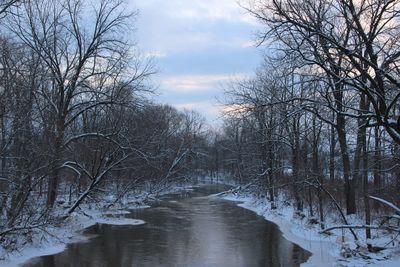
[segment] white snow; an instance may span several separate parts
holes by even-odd
[[[54,244],[48,243],[46,246],[34,247],[33,246],[25,248],[19,252],[15,252],[9,255],[9,258],[5,261],[1,261],[1,266],[4,267],[17,267],[31,259],[36,257],[56,254],[61,252],[65,250],[66,244]]]
[[[288,240],[311,252],[312,256],[302,266],[328,267],[333,266],[363,266],[396,267],[400,266],[400,250],[390,249],[378,254],[367,254],[372,258],[367,261],[359,257],[344,258],[339,255],[344,246],[354,247],[355,244],[347,230],[334,230],[330,236],[319,234],[319,225],[310,225],[307,220],[295,216],[294,208],[279,198],[276,203],[277,209],[271,210],[269,202],[264,198],[257,197],[251,194],[239,193],[233,191],[222,195],[218,194],[214,196],[222,197],[227,200],[238,202],[238,206],[251,210],[262,216],[267,220],[277,224],[284,237]],[[7,255],[6,260],[0,260],[0,266],[7,267],[15,267],[35,257],[60,253],[64,250],[67,244],[86,241],[91,237],[80,234],[82,230],[95,224],[130,225],[136,225],[145,224],[142,220],[122,217],[130,213],[128,209],[149,208],[150,206],[144,205],[137,201],[128,201],[124,205],[115,207],[111,210],[103,211],[86,204],[81,207],[84,212],[75,212],[66,220],[62,226],[57,228],[51,227],[46,228],[46,234],[42,231],[35,234],[31,244],[24,247],[20,250]],[[190,187],[176,187],[157,194],[160,195],[185,190],[191,190]],[[372,242],[379,245],[387,243],[388,238],[375,238]],[[356,224],[362,222],[355,215],[347,218],[349,222]],[[337,221],[332,220],[327,225],[334,226]],[[6,253],[0,250],[0,256]]]
[[[278,200],[276,203],[277,209],[273,210],[270,209],[270,203],[264,198],[259,198],[253,195],[236,193],[229,193],[221,195],[223,199],[239,202],[238,206],[253,211],[267,220],[277,224],[286,239],[294,243],[311,252],[312,256],[304,263],[300,266],[330,267],[328,266],[350,266],[354,267],[363,266],[396,267],[400,267],[400,255],[398,250],[392,249],[388,249],[381,253],[367,255],[372,259],[366,260],[359,257],[344,258],[340,256],[341,250],[344,246],[356,247],[351,235],[347,232],[341,230],[337,231],[333,231],[333,235],[328,236],[319,233],[319,225],[309,225],[306,219],[296,217],[292,206]],[[387,238],[376,238],[375,243],[386,243]],[[359,218],[349,216],[348,220],[352,222],[359,222]]]
[[[184,190],[192,190],[193,186],[183,185],[181,186],[174,186],[150,195],[144,191],[127,196],[122,203],[113,203],[113,207],[104,211],[102,207],[108,206],[107,200],[112,202],[115,198],[111,195],[104,203],[90,204],[84,204],[80,205],[80,211],[74,213],[65,220],[62,226],[58,227],[46,227],[45,231],[35,231],[31,244],[26,245],[18,250],[11,253],[7,252],[0,248],[0,267],[17,267],[33,258],[47,255],[51,255],[59,253],[65,250],[67,244],[87,241],[90,237],[80,234],[83,230],[98,223],[112,225],[140,225],[145,223],[145,221],[136,219],[126,218],[122,216],[130,213],[129,210],[145,209],[151,207],[141,202],[147,197],[154,197]],[[64,210],[60,209],[54,213],[62,215]]]
[[[35,234],[32,244],[24,247],[19,250],[7,254],[0,250],[0,254],[6,254],[6,260],[0,260],[0,266],[5,267],[17,267],[33,258],[43,256],[56,254],[64,251],[67,245],[68,244],[87,241],[90,237],[82,235],[81,232],[85,229],[96,224],[121,225],[138,225],[146,223],[142,220],[120,217],[111,217],[106,215],[123,215],[131,212],[124,210],[114,210],[103,212],[99,210],[88,209],[88,206],[82,205],[85,215],[77,212],[73,213],[69,218],[67,218],[62,227],[47,227],[45,232],[41,231]]]

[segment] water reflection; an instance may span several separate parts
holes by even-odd
[[[97,225],[87,229],[86,234],[97,234],[89,242],[72,244],[63,252],[57,255],[41,257],[24,266],[45,267],[84,267],[152,266],[191,266],[195,267],[216,266],[243,266],[247,267],[256,266],[297,266],[308,258],[311,254],[294,244],[284,239],[276,226],[250,211],[237,207],[235,203],[205,196],[225,189],[218,186],[208,186],[183,194],[170,195],[149,209],[131,212],[130,217],[146,220],[146,224],[137,226],[121,226]]]

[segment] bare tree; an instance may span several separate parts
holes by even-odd
[[[4,17],[9,12],[12,7],[17,5],[24,1],[25,0],[1,0],[0,3],[0,18]]]
[[[28,46],[33,52],[39,56],[46,66],[49,73],[48,80],[48,86],[42,87],[38,94],[45,106],[45,112],[50,112],[49,137],[52,143],[53,164],[51,176],[48,181],[48,194],[47,203],[50,207],[54,204],[57,194],[57,188],[60,178],[60,166],[63,161],[65,149],[76,140],[90,136],[101,136],[99,132],[90,133],[86,132],[78,134],[69,133],[68,128],[86,111],[100,106],[122,104],[116,102],[115,96],[121,90],[128,87],[134,90],[138,90],[142,81],[150,72],[147,65],[134,65],[132,69],[128,60],[130,47],[125,32],[128,28],[127,22],[134,14],[125,12],[122,1],[100,1],[95,5],[89,5],[79,0],[65,0],[61,1],[26,1],[14,16],[10,20],[11,24],[10,30]],[[83,13],[88,14],[93,14],[93,18],[87,24],[83,18]]]
[[[254,1],[250,12],[267,25],[268,29],[264,35],[263,39],[273,35],[298,54],[306,63],[317,65],[333,78],[361,93],[365,94],[371,104],[372,110],[362,116],[368,118],[370,125],[379,125],[385,128],[395,142],[399,143],[399,126],[397,122],[398,115],[395,107],[398,103],[399,95],[397,91],[399,87],[398,80],[399,73],[398,62],[400,54],[398,44],[399,27],[398,22],[399,12],[398,1],[335,1],[313,0],[308,1],[284,0],[275,0],[271,1]],[[357,114],[347,113],[337,108],[338,114],[357,117]]]

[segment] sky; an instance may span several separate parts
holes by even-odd
[[[139,47],[145,55],[154,57],[159,72],[153,77],[157,88],[157,102],[169,104],[180,109],[192,109],[202,113],[210,124],[218,126],[222,121],[220,112],[222,108],[223,92],[231,80],[241,79],[251,76],[262,59],[261,52],[255,45],[255,35],[260,26],[235,0],[132,0],[132,4],[140,11],[136,23],[136,37]]]

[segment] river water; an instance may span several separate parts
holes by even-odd
[[[26,267],[134,267],[138,266],[149,267],[163,266],[168,267],[216,267],[297,266],[306,261],[311,254],[284,238],[276,225],[245,209],[238,207],[236,203],[208,196],[228,189],[223,185],[209,185],[196,188],[192,191],[168,195],[163,197],[161,201],[152,204],[152,208],[140,210],[134,210],[126,216],[146,221],[143,225],[131,226],[95,225],[85,230],[85,234],[92,236],[87,242],[70,244],[64,252],[58,254],[36,258],[23,266]]]

